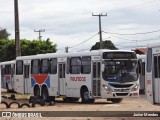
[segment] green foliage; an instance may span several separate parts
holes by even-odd
[[[7,31],[6,29],[0,28],[0,40],[7,40],[10,35]]]
[[[116,48],[114,44],[109,40],[105,40],[107,41],[103,41],[102,44],[102,49],[106,49],[117,50],[119,48]],[[98,42],[90,48],[92,49],[90,50],[96,50],[100,49],[100,42]]]
[[[34,40],[32,41],[24,39],[20,41],[21,43],[21,55],[23,56],[32,55],[41,54],[48,53],[52,53],[56,52],[56,44],[54,44],[49,40],[42,40],[38,41],[40,40]],[[0,40],[0,54],[1,54],[0,59],[1,63],[3,61],[8,61],[12,60],[16,58],[15,47],[15,40]]]

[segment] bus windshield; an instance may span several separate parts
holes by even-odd
[[[122,83],[127,82],[132,82],[138,80],[137,67],[137,61],[135,60],[111,60],[113,61],[109,60],[105,60],[104,63],[105,66],[104,71],[102,74],[104,80],[111,82],[118,82]]]

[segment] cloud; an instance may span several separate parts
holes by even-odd
[[[99,13],[106,14],[107,12],[107,17],[101,17],[102,23],[102,30],[105,31],[120,33],[133,33],[149,31],[155,30],[159,29],[160,14],[159,9],[160,2],[157,0],[135,0],[134,2],[129,0],[68,0],[19,0],[19,8],[20,30],[20,37],[32,40],[38,38],[38,34],[34,32],[34,29],[38,30],[41,29],[46,29],[46,31],[42,33],[42,38],[45,39],[49,38],[57,44],[59,49],[68,46],[75,45],[82,42],[93,35],[99,32],[99,24],[98,17],[92,17],[92,13],[97,14],[101,14]],[[11,34],[10,38],[14,39],[14,1],[8,0],[0,0],[1,4],[0,5],[1,9],[0,10],[1,17],[0,22],[0,26],[8,29]],[[98,35],[96,37],[87,42],[72,49],[69,50],[76,51],[89,48],[99,40]],[[131,44],[130,41],[126,41],[103,33],[103,39],[112,39],[113,42],[123,48],[123,45],[120,45],[120,43],[126,43],[126,47],[127,45],[129,50],[130,49],[129,45]],[[154,33],[156,34],[152,34],[140,36],[136,35],[137,36],[120,36],[128,39],[144,39],[156,37],[159,33]],[[139,46],[147,44],[148,41],[144,42],[138,42]],[[136,46],[136,42],[133,42],[133,47]]]

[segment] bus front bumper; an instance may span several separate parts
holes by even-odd
[[[102,98],[120,98],[133,97],[139,97],[139,92],[135,91],[131,92],[115,92],[103,90],[102,93]]]

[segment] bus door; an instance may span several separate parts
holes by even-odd
[[[24,61],[24,94],[26,94],[30,93],[31,85],[30,72],[30,63],[29,63],[26,61]]]
[[[154,71],[153,80],[153,84],[154,98],[154,102],[156,103],[160,103],[160,55],[154,55]]]
[[[58,79],[59,83],[58,81],[59,85],[58,87],[59,89],[59,95],[65,95],[65,88],[66,84],[65,71],[65,63],[63,62],[62,62],[58,63],[58,65],[59,69],[58,67],[59,74],[58,75],[59,81]]]
[[[13,91],[15,88],[14,84],[15,74],[15,64],[12,64],[11,67],[11,84]]]
[[[96,97],[100,97],[101,96],[100,87],[101,84],[100,79],[100,74],[101,66],[101,62],[97,61],[95,61],[91,64],[93,64],[93,70],[92,68],[93,73],[92,82],[92,86],[93,96]]]

